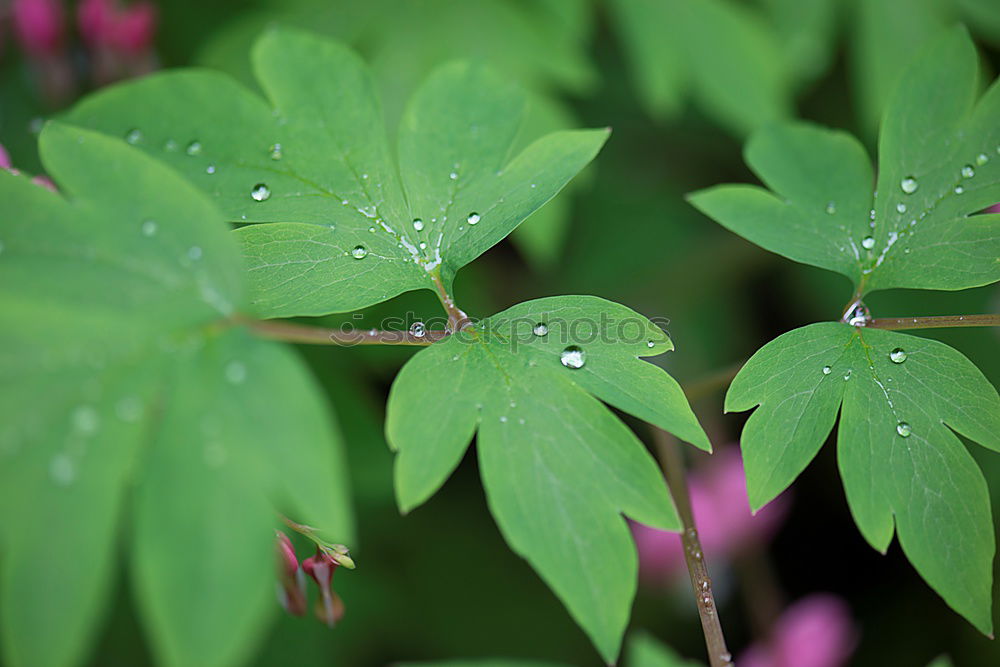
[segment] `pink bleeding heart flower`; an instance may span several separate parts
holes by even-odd
[[[773,628],[770,640],[753,644],[736,662],[740,667],[841,667],[846,664],[857,644],[858,634],[847,605],[842,599],[831,594],[814,594],[800,600],[785,610]]]
[[[112,36],[112,44],[123,52],[135,54],[144,52],[151,46],[156,29],[157,17],[156,7],[149,2],[139,2],[118,13]]]
[[[690,476],[689,485],[693,512],[703,551],[709,560],[729,559],[751,545],[765,541],[775,533],[787,512],[787,497],[781,496],[753,515],[750,510],[741,455],[736,447],[728,447],[717,451],[708,465]],[[640,572],[644,580],[657,583],[684,571],[684,555],[680,535],[634,523],[633,532],[640,558]]]
[[[279,531],[277,535],[278,577],[278,593],[279,601],[288,613],[299,616],[304,615],[307,605],[305,586],[305,580],[291,542],[287,535]]]
[[[114,30],[114,24],[116,20],[116,9],[114,0],[82,0],[77,7],[77,23],[80,34],[84,42],[91,47],[99,46],[108,42]]]
[[[318,618],[332,628],[342,619],[345,610],[343,602],[332,588],[333,575],[338,566],[343,565],[353,570],[354,563],[348,554],[346,547],[335,545],[331,548],[317,547],[316,555],[305,560],[302,565],[303,570],[316,582],[320,589],[321,596],[316,605],[315,612]]]
[[[62,50],[64,34],[64,17],[61,3],[57,0],[14,0],[12,8],[14,30],[18,40],[25,52],[34,57],[44,57],[51,56]]]

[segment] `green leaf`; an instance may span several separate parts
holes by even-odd
[[[837,441],[839,466],[852,515],[871,546],[885,553],[895,529],[904,552],[924,579],[955,609],[984,633],[991,633],[991,578],[995,546],[988,492],[981,472],[956,433],[1000,452],[1000,396],[971,361],[943,343],[899,333],[835,323],[818,323],[786,333],[759,350],[734,379],[726,398],[726,411],[756,409],[747,422],[741,438],[751,506],[758,510],[788,486],[816,454],[841,412]]]
[[[617,655],[635,591],[636,553],[621,513],[647,524],[677,531],[680,524],[656,464],[636,438],[600,401],[653,423],[706,450],[711,448],[676,382],[660,369],[637,358],[665,353],[673,346],[660,328],[629,309],[594,297],[570,296],[536,300],[513,307],[418,353],[403,367],[390,392],[386,428],[390,445],[398,451],[395,468],[397,496],[404,512],[416,507],[434,493],[458,464],[476,432],[482,478],[491,510],[512,549],[526,558],[562,600],[608,662]],[[585,355],[580,368],[564,366],[563,355],[575,345]]]
[[[115,555],[122,516],[130,516],[134,587],[160,662],[170,665],[233,665],[245,657],[273,605],[273,526],[277,508],[349,542],[352,530],[336,432],[303,365],[280,345],[253,339],[230,320],[248,306],[239,251],[215,206],[176,173],[115,139],[58,124],[47,126],[40,138],[42,160],[64,194],[55,194],[7,171],[0,173],[0,373],[0,489],[0,608],[19,611],[2,617],[3,658],[11,665],[75,665],[84,659],[102,615],[117,565]],[[59,627],[60,641],[50,641],[53,627]]]
[[[631,635],[628,641],[627,655],[628,659],[627,663],[628,667],[699,667],[701,663],[691,660],[686,660],[670,647],[664,644],[646,632],[639,632]]]
[[[771,190],[745,185],[724,185],[695,193],[689,198],[696,207],[730,229],[767,249],[797,261],[840,272],[853,281],[859,296],[878,289],[903,288],[955,290],[984,285],[1000,280],[1000,215],[974,215],[1000,199],[1000,126],[994,121],[1000,114],[1000,85],[995,83],[976,104],[977,68],[975,48],[964,30],[952,29],[909,67],[889,104],[880,139],[877,195],[872,192],[870,164],[861,145],[847,134],[802,124],[786,124],[761,130],[748,142],[746,161]]]
[[[437,274],[448,286],[459,269],[508,235],[520,222],[554,196],[597,152],[607,138],[607,130],[554,132],[538,140],[512,159],[510,153],[523,110],[523,95],[483,66],[455,63],[438,68],[414,96],[400,124],[398,169],[392,158],[371,79],[361,60],[344,46],[293,30],[272,30],[259,39],[254,50],[255,72],[268,97],[267,103],[221,75],[202,71],[173,72],[117,87],[89,98],[70,114],[71,121],[119,136],[140,129],[139,146],[175,167],[215,199],[231,222],[252,223],[237,231],[247,260],[255,310],[265,317],[324,314],[354,310],[417,288],[433,289]],[[186,152],[193,141],[199,149],[193,157]]]
[[[704,0],[695,3],[682,0],[612,0],[611,9],[638,88],[649,111],[660,118],[677,115],[687,96],[694,97],[702,108],[719,122],[739,134],[744,134],[766,123],[787,117],[791,109],[791,71],[783,59],[779,39],[760,14],[742,5],[726,0]]]

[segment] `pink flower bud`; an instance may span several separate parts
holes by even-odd
[[[92,47],[103,45],[108,42],[113,31],[116,18],[116,12],[114,0],[82,0],[77,7],[77,18],[78,28],[84,42]]]
[[[292,545],[290,539],[284,533],[278,532],[276,545],[278,560],[278,593],[279,601],[288,613],[300,616],[305,613],[307,603],[305,589],[305,581]]]
[[[32,178],[32,182],[37,185],[45,188],[53,192],[58,192],[57,188],[53,181],[44,175],[39,175]]]
[[[14,28],[19,42],[26,53],[34,57],[50,56],[61,50],[63,38],[63,12],[59,0],[14,0],[13,13]]]
[[[342,564],[350,569],[355,565],[347,554],[346,549],[338,546],[333,549],[324,549],[318,546],[316,555],[307,559],[303,563],[303,570],[316,581],[320,589],[321,597],[317,602],[315,612],[318,618],[332,628],[344,616],[344,605],[340,598],[332,589],[332,578],[337,567]]]
[[[123,52],[134,54],[143,52],[151,46],[156,29],[157,15],[155,6],[147,2],[139,2],[120,12],[114,26],[114,31],[111,39],[114,45]]]

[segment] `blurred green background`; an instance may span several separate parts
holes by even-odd
[[[435,64],[457,57],[481,58],[530,90],[532,103],[524,141],[555,128],[611,126],[615,132],[601,155],[579,180],[457,279],[457,300],[471,316],[486,316],[523,300],[557,294],[595,294],[627,304],[650,317],[666,317],[677,349],[663,362],[682,383],[698,384],[727,372],[776,335],[809,322],[838,318],[851,292],[845,279],[765,252],[719,227],[684,203],[684,193],[721,182],[754,180],[741,159],[741,142],[752,128],[775,119],[796,116],[856,132],[872,151],[882,102],[899,67],[943,26],[963,20],[979,43],[988,81],[1000,65],[1000,3],[995,0],[605,0],[275,0],[271,2],[160,0],[153,41],[142,54],[153,67],[201,65],[223,69],[253,86],[246,53],[254,36],[272,22],[305,27],[352,44],[374,68],[391,128],[408,94]],[[279,616],[259,650],[257,665],[384,665],[395,661],[498,656],[550,659],[583,666],[600,663],[590,643],[531,569],[508,550],[488,513],[472,453],[436,498],[406,517],[398,515],[391,486],[392,457],[381,434],[385,397],[395,373],[411,352],[404,349],[303,349],[346,433],[360,538],[351,549],[359,568],[335,577],[348,614],[333,632],[313,620]],[[862,633],[851,665],[923,665],[945,651],[960,665],[1000,665],[1000,648],[951,612],[919,578],[894,544],[884,557],[869,549],[852,523],[839,481],[833,448],[827,445],[795,485],[790,517],[763,553],[713,564],[720,615],[735,654],[755,639],[754,610],[762,590],[780,604],[820,590],[844,596]],[[21,169],[38,170],[33,139],[41,118],[52,116],[96,85],[94,54],[75,31],[74,3],[67,3],[63,56],[73,84],[55,92],[44,85],[46,66],[17,46],[7,6],[0,12],[0,139]],[[690,656],[703,656],[703,639],[684,578],[640,588],[632,622]],[[1000,287],[955,293],[897,291],[874,294],[868,304],[876,317],[999,312]],[[139,665],[151,662],[123,578],[93,665]],[[920,333],[944,340],[970,357],[995,385],[1000,384],[1000,329]],[[714,382],[693,405],[717,445],[737,441],[745,415],[722,414],[723,382]],[[440,310],[427,292],[399,297],[363,313],[362,327],[408,311],[431,318]],[[1000,510],[1000,456],[972,448],[986,475]]]

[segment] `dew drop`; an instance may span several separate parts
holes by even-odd
[[[825,365],[822,369],[822,373],[825,375],[829,375],[832,371],[832,367],[828,365]]]
[[[210,175],[215,174],[216,172],[216,168],[214,164],[211,164],[206,167],[206,173]]]
[[[426,242],[422,242],[418,245],[421,250],[425,250],[427,248],[427,244]]]
[[[897,347],[890,352],[888,356],[893,363],[900,364],[907,360],[907,353],[901,348]]]
[[[989,160],[989,156],[985,153],[979,153],[976,158],[976,164],[979,166],[985,165]]]
[[[650,349],[654,348],[656,343],[652,340],[648,340],[647,343],[647,348],[651,348]]]
[[[203,149],[202,144],[198,141],[191,141],[186,148],[186,154],[190,156],[196,156],[201,154]]]
[[[268,186],[263,183],[258,183],[251,189],[251,196],[254,201],[261,202],[266,201],[271,196],[271,192]]]
[[[76,477],[76,467],[71,458],[65,454],[58,454],[50,460],[49,473],[53,481],[62,486],[66,486],[72,483]]]
[[[140,129],[135,128],[128,131],[125,136],[125,140],[132,145],[138,144],[142,139],[143,135]]]
[[[452,180],[457,180],[458,176],[458,174],[454,171],[449,174],[449,179]]]
[[[425,337],[427,332],[426,325],[422,322],[416,322],[411,325],[409,329],[409,333],[413,336],[417,338],[421,338]]]
[[[852,375],[852,370],[848,369],[842,378],[846,381],[850,380],[850,379]]]
[[[269,154],[271,159],[276,161],[281,160],[282,156],[282,148],[280,143],[274,143],[270,148]]]
[[[225,367],[225,377],[228,382],[235,385],[243,383],[247,376],[247,369],[244,363],[237,361],[232,361]]]
[[[481,219],[481,215],[475,212],[470,212],[467,217],[467,223],[470,225],[475,225],[479,223]]]
[[[567,347],[561,352],[560,359],[563,366],[573,369],[578,369],[584,366],[586,358],[586,352],[578,346],[572,345]]]
[[[179,147],[177,142],[173,139],[168,139],[164,145],[164,150],[171,152],[176,152]]]
[[[863,248],[869,250],[873,249],[875,245],[875,239],[871,236],[867,236],[862,239],[861,244]]]
[[[419,232],[424,229],[424,222],[419,218],[415,218],[412,223],[415,230]]]
[[[827,213],[832,215],[836,213],[836,205],[834,201],[829,201],[826,205],[825,209]]]
[[[912,432],[912,428],[906,421],[901,421],[897,424],[896,429],[897,433],[902,437],[909,437]]]
[[[505,423],[508,421],[508,417],[506,416],[501,416],[500,415],[499,420],[501,423]]]
[[[964,187],[960,185],[956,186],[955,185],[954,192],[956,194],[963,194],[964,192]]]
[[[972,178],[975,174],[975,170],[973,166],[968,164],[961,168],[961,174],[963,178]]]
[[[903,192],[907,194],[912,194],[917,190],[918,186],[917,180],[912,176],[907,176],[901,180],[900,185]]]
[[[905,213],[907,209],[905,204],[901,202],[896,205],[896,209],[898,213]]]
[[[158,227],[157,223],[153,220],[149,219],[144,221],[141,226],[141,231],[143,235],[147,237],[151,237],[155,235],[157,231]]]
[[[74,410],[72,417],[73,428],[78,432],[87,435],[96,433],[100,424],[100,418],[95,409],[89,406],[80,406]]]
[[[547,324],[540,322],[536,323],[532,329],[533,334],[538,337],[543,337],[547,335],[549,331],[547,325]]]
[[[367,248],[362,245],[356,245],[351,251],[351,256],[357,260],[363,259],[367,256],[368,252]]]

